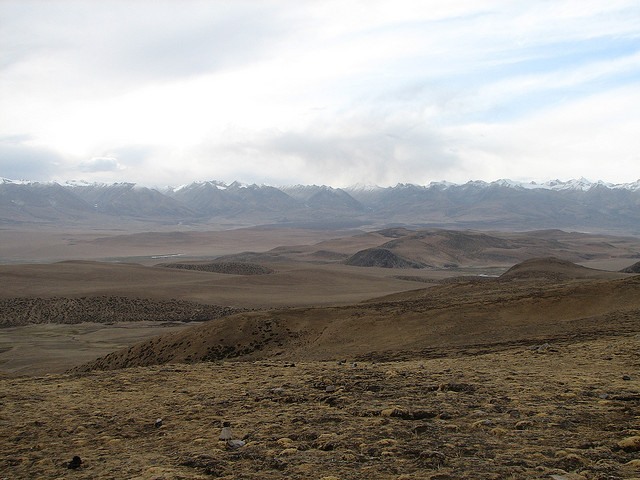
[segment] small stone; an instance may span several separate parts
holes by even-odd
[[[162,418],[157,418],[155,421],[154,426],[155,428],[159,428],[163,425],[163,421]]]
[[[228,441],[232,440],[233,437],[231,429],[230,422],[223,422],[223,427],[220,434],[219,439],[222,441]]]
[[[623,439],[617,443],[619,448],[627,452],[633,452],[640,451],[640,436],[634,436]]]
[[[67,468],[70,469],[76,469],[80,468],[83,462],[79,456],[74,456],[71,461],[67,464]]]
[[[325,388],[325,392],[330,393],[331,393],[336,391],[336,387],[333,385],[327,385]]]
[[[227,440],[226,444],[228,449],[234,450],[238,449],[246,445],[246,442],[242,440],[232,440]]]
[[[486,420],[480,420],[473,423],[472,422],[472,427],[477,428],[490,427],[494,426],[494,422],[493,421],[489,419],[484,419]]]
[[[626,381],[630,381],[631,379],[632,378],[628,375],[623,375],[622,380]]]

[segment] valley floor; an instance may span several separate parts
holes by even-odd
[[[72,375],[12,378],[0,379],[0,478],[147,479],[403,479],[619,479],[640,478],[640,436],[640,411],[640,335],[634,334],[532,347],[520,346],[479,355],[383,363],[320,362],[294,364],[274,361],[179,364]],[[222,421],[230,421],[236,438],[246,440],[246,445],[231,451],[219,438]],[[69,469],[67,465],[76,454],[83,460],[79,469]]]

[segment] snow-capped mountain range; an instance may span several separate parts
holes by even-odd
[[[190,225],[194,228],[210,228],[273,224],[284,226],[308,226],[320,228],[361,227],[397,224],[454,228],[525,230],[556,228],[583,231],[619,232],[640,235],[640,181],[618,184],[587,180],[583,178],[567,181],[555,180],[542,183],[525,183],[502,179],[491,182],[473,181],[462,184],[446,182],[432,182],[426,185],[400,184],[393,187],[358,185],[346,188],[313,185],[275,186],[207,181],[172,187],[152,188],[125,182],[110,184],[69,181],[64,183],[19,181],[0,178],[0,226],[37,225],[115,225],[119,222],[135,222],[141,228],[180,226]]]

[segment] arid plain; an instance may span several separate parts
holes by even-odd
[[[483,478],[625,479],[640,477],[640,276],[619,271],[640,261],[640,239],[558,231],[512,233],[391,228],[372,232],[263,228],[212,232],[118,232],[110,231],[0,230],[0,371],[1,478],[120,478],[165,479],[216,478],[432,479]],[[230,421],[239,446],[219,440],[221,424]],[[74,455],[83,459],[77,468],[68,468]]]

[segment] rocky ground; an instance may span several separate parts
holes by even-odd
[[[0,379],[0,479],[44,478],[223,479],[503,479],[608,480],[640,478],[640,337],[637,333],[514,348],[475,355],[380,363],[343,361],[290,363],[269,361],[161,365],[104,372]],[[219,439],[222,423],[231,422],[232,440],[244,440],[234,448]]]

